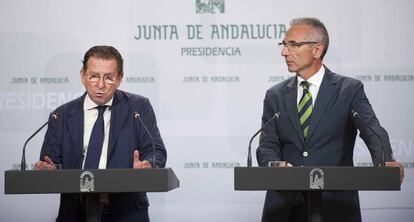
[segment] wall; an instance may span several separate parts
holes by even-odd
[[[277,43],[282,40],[291,18],[307,16],[319,17],[327,27],[332,41],[324,62],[333,71],[363,80],[367,94],[383,126],[388,130],[396,159],[406,164],[406,178],[400,192],[360,192],[363,221],[414,221],[414,179],[412,166],[414,161],[414,120],[410,114],[414,107],[411,97],[414,80],[414,66],[412,62],[414,31],[412,24],[414,3],[406,0],[386,1],[361,0],[271,1],[262,0],[250,1],[223,0],[217,8],[198,0],[174,1],[161,0],[143,1],[104,1],[0,0],[0,137],[1,145],[0,168],[4,171],[19,163],[24,140],[47,119],[48,113],[58,106],[82,94],[79,73],[84,52],[93,45],[104,44],[113,45],[122,52],[125,62],[125,75],[121,88],[150,98],[156,112],[161,132],[168,150],[168,167],[172,167],[181,181],[181,188],[168,193],[149,194],[151,204],[150,211],[152,221],[259,221],[265,193],[233,191],[233,166],[245,166],[248,140],[260,125],[264,94],[269,87],[293,75],[287,71]],[[6,195],[0,194],[0,221],[54,221],[58,208],[58,195]],[[44,134],[43,130],[27,147],[27,160],[30,165],[37,160]],[[372,161],[362,140],[357,140],[354,164],[364,165]],[[0,187],[4,185],[4,177],[0,177]],[[144,29],[154,32],[144,35]],[[226,33],[222,27],[232,30]]]

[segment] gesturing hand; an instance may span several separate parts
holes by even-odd
[[[34,170],[55,170],[57,169],[56,166],[50,157],[46,156],[44,157],[44,161],[37,161],[34,166]]]
[[[404,178],[404,169],[401,163],[395,162],[385,162],[385,166],[388,167],[399,167],[400,171],[400,183],[402,183]]]
[[[151,165],[149,161],[147,160],[140,161],[139,159],[139,155],[140,155],[138,150],[135,150],[133,154],[133,160],[134,158],[133,164],[133,168],[136,169],[146,169],[151,168]]]

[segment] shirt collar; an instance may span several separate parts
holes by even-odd
[[[319,88],[322,82],[325,71],[325,67],[322,65],[318,72],[316,73],[308,79],[306,81],[308,81],[310,85],[315,86],[313,87]],[[297,74],[297,79],[298,87],[299,87],[301,82],[305,81],[303,78],[298,75]]]
[[[84,102],[84,111],[90,110],[95,108],[99,105],[92,101],[88,94],[86,94]],[[113,97],[105,104],[104,105],[111,107],[113,102]]]

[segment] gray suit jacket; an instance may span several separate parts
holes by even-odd
[[[268,161],[279,160],[285,160],[295,166],[353,166],[353,153],[357,130],[359,129],[361,137],[369,149],[374,165],[380,164],[381,158],[380,143],[377,138],[371,131],[352,116],[352,110],[358,112],[361,118],[367,122],[382,138],[386,161],[393,161],[392,152],[387,132],[381,127],[364,91],[362,83],[355,79],[336,74],[326,69],[313,110],[307,139],[305,141],[300,125],[297,108],[297,78],[293,77],[272,87],[267,91],[264,104],[262,123],[266,122],[276,113],[280,112],[280,118],[270,123],[263,131],[260,137],[260,144],[257,150],[257,160],[260,166],[267,166]],[[357,192],[349,197],[355,208],[355,213],[359,214],[359,209]],[[265,209],[275,201],[265,202]],[[334,195],[331,199],[336,199]]]
[[[285,160],[296,166],[306,165],[333,166],[353,166],[353,152],[356,134],[359,128],[361,137],[367,145],[372,156],[374,165],[378,165],[380,161],[380,148],[378,140],[372,132],[352,116],[351,110],[358,112],[361,118],[365,120],[382,137],[386,161],[393,161],[392,153],[387,132],[381,127],[364,91],[362,83],[358,80],[336,74],[326,68],[326,70],[312,113],[308,138],[304,139],[297,112],[297,78],[293,77],[274,86],[267,91],[264,104],[262,123],[270,119],[275,113],[280,112],[280,118],[272,122],[263,131],[260,137],[260,144],[257,150],[257,159],[260,166],[266,166],[269,160]],[[303,156],[304,151],[308,153],[307,157]]]

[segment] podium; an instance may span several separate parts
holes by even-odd
[[[266,190],[289,191],[306,191],[308,198],[308,218],[310,222],[323,221],[320,211],[321,191],[359,190],[400,190],[400,176],[398,167],[359,167],[337,166],[333,167],[323,166],[306,166],[302,167],[234,167],[234,181],[235,190]]]
[[[179,181],[171,168],[156,168],[154,169],[90,169],[92,170],[78,169],[50,170],[30,170],[26,171],[12,170],[5,171],[5,176],[4,180],[5,186],[5,194],[36,194],[59,193],[73,193],[86,194],[87,220],[93,222],[100,221],[100,207],[99,194],[116,193],[141,192],[167,192],[179,187]]]

